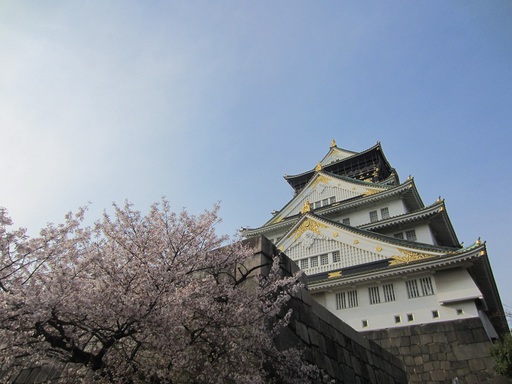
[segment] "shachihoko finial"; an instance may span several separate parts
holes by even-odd
[[[480,237],[476,240],[476,244],[478,245],[482,245],[480,244],[482,243]]]
[[[322,166],[320,162],[319,162],[315,168],[315,171],[318,172],[322,170]]]
[[[336,146],[336,144],[335,139],[332,139],[330,146],[330,148],[332,148]]]

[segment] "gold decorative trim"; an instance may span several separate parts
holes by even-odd
[[[336,271],[338,272],[334,272],[328,273],[328,277],[329,279],[333,278],[342,277],[342,271]]]
[[[315,168],[315,171],[318,172],[322,170],[322,166],[320,162],[319,162]]]
[[[357,239],[353,241],[354,244],[358,244],[359,242]]]
[[[366,188],[366,192],[363,194],[366,196],[372,195],[382,192],[381,190],[377,190],[371,189]]]
[[[338,233],[336,232],[334,232],[333,235],[333,237],[338,237]]]
[[[391,256],[391,260],[389,262],[389,266],[393,265],[406,264],[417,261],[434,257],[438,255],[432,254],[419,253],[400,249],[398,251],[403,255],[395,255]]]
[[[304,214],[311,211],[311,209],[310,205],[309,200],[306,200],[302,208],[301,209],[301,213]]]
[[[320,229],[323,228],[327,228],[327,226],[321,223],[319,223],[308,218],[300,225],[294,233],[294,240],[296,240],[305,232],[309,230],[317,234],[320,234]]]
[[[320,183],[322,183],[327,184],[329,180],[326,176],[322,175],[320,175],[313,181],[312,186],[313,187]]]
[[[335,139],[332,139],[330,146],[330,148],[336,147],[336,144]]]
[[[379,247],[376,247],[377,252],[381,252],[382,251],[382,247],[378,246]]]
[[[281,251],[284,251],[284,246],[282,245],[280,246],[279,247],[278,249]]]

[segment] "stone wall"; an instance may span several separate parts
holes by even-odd
[[[406,384],[407,380],[403,362],[398,358],[350,327],[328,310],[313,299],[307,289],[303,289],[292,299],[289,304],[293,311],[289,326],[283,330],[276,341],[282,347],[298,346],[305,349],[305,357],[307,361],[321,368],[338,383],[355,384],[369,383],[382,384]],[[255,250],[255,262],[267,265],[271,257],[277,250],[270,241],[263,237],[258,237],[247,240]],[[296,264],[284,255],[282,269],[284,274],[295,273],[298,269]]]
[[[484,383],[510,383],[508,379],[496,375],[493,368],[495,363],[489,352],[491,344],[479,318],[472,318],[453,321],[411,326],[364,332],[366,337],[375,341],[405,362],[409,383],[444,383],[448,384],[457,383],[463,384]]]

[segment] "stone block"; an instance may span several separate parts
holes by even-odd
[[[401,347],[400,346],[399,351],[400,356],[406,356],[410,354],[410,347]]]
[[[411,345],[410,336],[401,336],[400,339],[400,346],[402,347],[406,347]]]
[[[461,368],[456,370],[456,376],[459,377],[465,377],[469,375],[470,373],[469,368]]]
[[[312,345],[319,347],[320,343],[321,334],[314,329],[312,328],[308,328],[309,339]]]
[[[310,343],[309,333],[307,328],[303,323],[297,322],[295,324],[296,328],[296,332],[299,337],[307,344],[309,345]]]
[[[473,335],[473,340],[474,338],[475,342],[484,342],[489,341],[489,338],[483,327],[479,327],[481,328],[475,328],[471,330]]]
[[[428,378],[430,379],[437,382],[441,382],[447,379],[445,372],[442,370],[434,370],[429,373],[430,377]]]
[[[475,374],[471,374],[466,376],[465,375],[464,379],[467,384],[476,384],[480,383],[480,382],[477,375]]]
[[[455,355],[458,360],[466,360],[474,358],[484,358],[489,356],[490,342],[480,343],[470,344],[464,345],[454,346],[453,351]]]
[[[437,354],[441,349],[439,344],[433,344],[429,345],[429,352],[432,356],[432,354]]]
[[[432,337],[433,342],[436,343],[446,344],[447,343],[447,339],[445,334],[441,333],[435,333]]]
[[[474,343],[474,340],[472,331],[469,329],[465,329],[463,330],[458,330],[457,333],[457,339],[460,345],[461,344],[469,344]]]
[[[428,334],[421,334],[420,337],[420,344],[423,345],[427,345],[431,343],[432,343],[432,335]]]
[[[468,361],[468,364],[471,371],[475,372],[481,370],[485,370],[485,362],[482,360],[484,359],[472,359]]]
[[[421,353],[421,347],[418,345],[412,345],[411,348],[411,353],[413,356],[420,355]]]

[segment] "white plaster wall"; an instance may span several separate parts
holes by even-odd
[[[323,296],[317,293],[315,297],[323,298],[320,303],[356,330],[372,330],[385,328],[398,327],[406,325],[430,323],[479,316],[474,300],[462,301],[443,306],[439,302],[438,295],[440,289],[436,282],[436,275],[431,275],[432,282],[435,294],[430,296],[425,296],[408,299],[405,279],[401,278],[393,280],[383,281],[376,284],[368,284],[350,288],[346,286],[342,291],[347,291],[357,288],[359,307],[336,310],[336,290],[330,290]],[[370,304],[368,288],[375,285],[380,286],[381,300],[384,300],[382,284],[393,283],[396,301],[388,302],[382,302],[378,304]],[[367,320],[369,326],[364,328],[362,324],[362,320]],[[437,310],[440,317],[434,318],[432,312]],[[395,319],[397,315],[401,317],[401,322],[396,324]],[[409,321],[407,315],[412,314],[413,320]],[[456,278],[461,274],[455,274],[451,277]],[[414,278],[424,277],[429,275],[421,275]]]
[[[355,210],[343,212],[332,217],[330,217],[331,220],[336,221],[342,222],[342,219],[346,218],[350,218],[350,226],[358,226],[370,223],[370,218],[369,211],[377,211],[378,216],[380,221],[382,218],[380,209],[386,207],[389,209],[389,213],[390,217],[401,215],[407,213],[406,207],[401,199],[397,199],[393,200],[384,201],[377,205],[366,206],[362,208]]]

